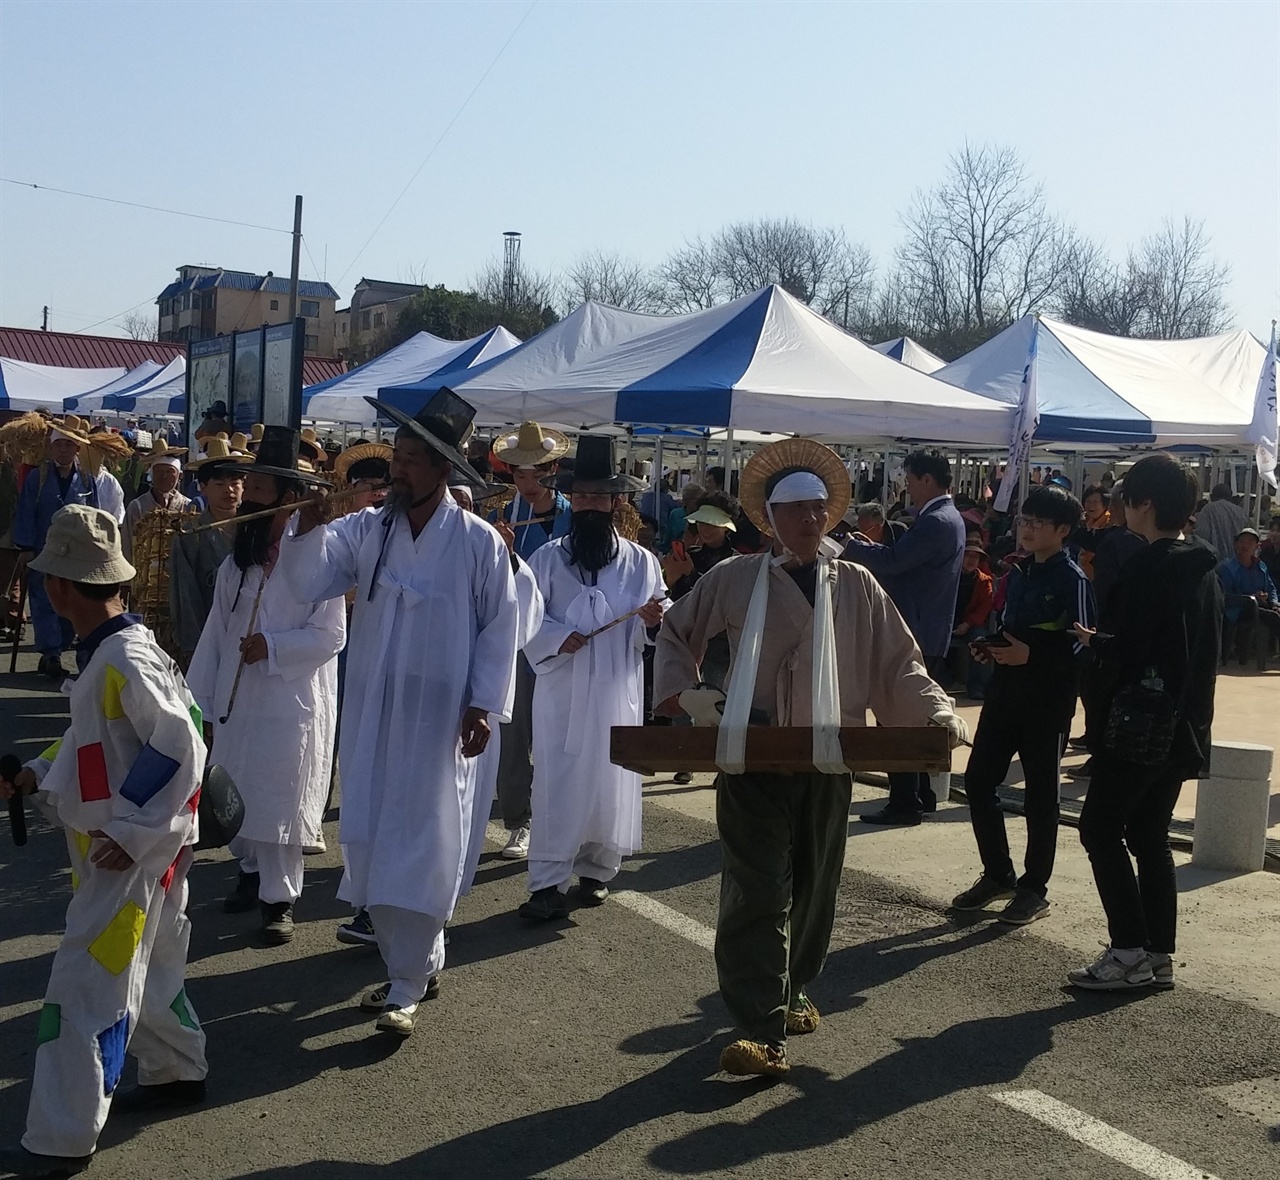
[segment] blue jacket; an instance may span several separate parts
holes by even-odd
[[[1244,567],[1236,557],[1218,565],[1217,574],[1224,593],[1226,618],[1233,623],[1239,620],[1243,604],[1242,599],[1253,597],[1260,592],[1265,592],[1273,605],[1277,600],[1277,589],[1266,566],[1259,560],[1249,567]]]
[[[1025,665],[996,665],[986,695],[986,707],[1019,716],[1033,716],[1058,725],[1063,733],[1069,728],[1074,714],[1081,671],[1091,656],[1075,636],[1073,625],[1077,622],[1090,629],[1096,629],[1096,608],[1092,585],[1082,570],[1063,550],[1043,562],[1029,560],[1009,571],[1005,603],[997,631],[1005,631],[1031,648],[1029,660]]]
[[[871,571],[901,613],[926,658],[944,657],[949,649],[966,536],[965,525],[950,496],[936,498],[919,514],[913,526],[890,546],[853,541],[843,556]]]
[[[530,525],[515,530],[515,553],[527,561],[537,549],[551,540],[557,539],[568,534],[572,515],[569,501],[562,493],[554,492],[554,510],[555,517],[550,534],[540,525]],[[513,524],[522,520],[528,520],[537,515],[523,497],[517,494],[512,501],[501,510],[501,519]],[[497,511],[489,513],[488,521],[493,524],[500,518]]]
[[[99,507],[97,487],[93,477],[81,469],[78,463],[73,467],[65,497],[61,490],[55,465],[50,462],[28,472],[20,491],[13,529],[13,544],[19,549],[39,552],[43,547],[52,516],[63,507],[70,504],[84,504],[94,507]]]

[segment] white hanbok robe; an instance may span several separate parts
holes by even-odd
[[[491,738],[485,750],[477,759],[476,777],[477,781],[470,836],[464,867],[461,895],[465,896],[471,889],[485,841],[488,823],[496,791],[501,753],[501,726],[495,723],[491,727]],[[514,560],[515,585],[518,604],[517,649],[522,650],[529,640],[541,628],[543,617],[543,602],[532,572],[527,562],[517,556]]]
[[[215,733],[209,759],[229,772],[245,802],[245,814],[239,840],[305,847],[318,841],[330,782],[337,714],[337,655],[346,641],[345,613],[342,601],[299,598],[275,568],[264,586],[253,631],[265,635],[268,658],[242,668],[233,708],[223,725],[240,662],[240,640],[249,634],[254,602],[262,582],[261,566],[241,572],[230,555],[219,568],[212,606],[187,674],[188,685]]]
[[[565,538],[540,547],[529,560],[546,607],[542,626],[523,650],[537,676],[533,701],[533,774],[530,861],[575,862],[582,847],[597,844],[619,858],[637,850],[641,841],[641,777],[610,762],[610,731],[613,726],[635,726],[643,723],[643,652],[647,639],[644,623],[636,616],[596,637],[574,655],[558,655],[560,646],[573,631],[585,634],[665,593],[662,571],[654,554],[620,537],[618,557],[598,573],[593,587],[590,575],[571,562]]]
[[[358,906],[392,906],[448,920],[459,896],[472,821],[478,760],[461,755],[460,725],[469,706],[487,711],[491,725],[509,719],[514,689],[517,601],[509,554],[496,530],[446,497],[415,540],[405,515],[369,508],[283,542],[278,567],[299,595],[336,599],[355,587],[340,742],[343,795],[339,835],[347,868],[338,896]]]

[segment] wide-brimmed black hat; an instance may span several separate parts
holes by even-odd
[[[572,469],[541,481],[545,486],[552,486],[561,491],[591,494],[621,494],[642,490],[646,486],[642,481],[619,473],[615,457],[614,437],[605,435],[583,435],[579,437]]]
[[[416,416],[411,417],[395,407],[367,395],[364,399],[380,413],[400,426],[409,430],[452,464],[454,468],[478,488],[486,488],[487,482],[470,464],[460,450],[471,433],[476,409],[448,388],[442,388],[431,396]]]
[[[290,427],[277,425],[266,425],[254,462],[241,468],[242,473],[247,474],[252,472],[274,476],[279,478],[296,480],[314,486],[327,486],[328,481],[315,473],[299,466],[299,455],[301,432]]]

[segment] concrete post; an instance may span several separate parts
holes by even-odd
[[[1198,783],[1192,861],[1195,866],[1207,869],[1240,872],[1260,871],[1264,868],[1273,749],[1267,746],[1227,742],[1213,744],[1210,763],[1211,777]]]

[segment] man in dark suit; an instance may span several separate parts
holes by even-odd
[[[952,472],[948,460],[940,453],[921,450],[908,455],[904,462],[908,493],[918,512],[914,525],[891,545],[877,544],[857,533],[843,556],[871,570],[909,626],[925,658],[928,671],[937,681],[949,646],[966,537],[965,524],[950,495]],[[889,802],[884,809],[861,816],[864,822],[907,826],[920,824],[923,814],[935,810],[937,802],[926,773],[891,773]]]

